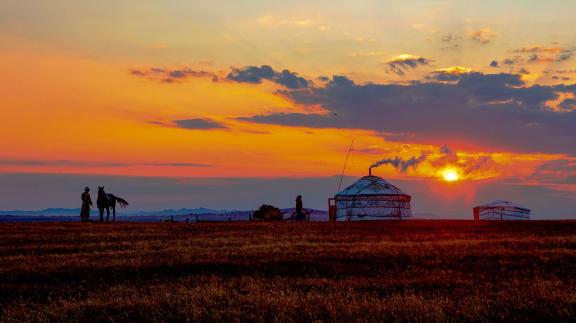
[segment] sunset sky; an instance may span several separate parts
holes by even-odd
[[[0,209],[38,209],[48,207],[79,207],[82,187],[104,185],[111,192],[130,199],[134,210],[191,207],[250,209],[267,202],[283,207],[292,206],[295,196],[303,193],[305,206],[326,209],[326,200],[336,192],[348,149],[352,145],[344,186],[367,174],[371,164],[382,161],[373,171],[412,195],[414,212],[449,217],[471,218],[471,206],[497,199],[509,199],[533,209],[535,218],[568,218],[576,216],[576,36],[574,32],[575,1],[495,0],[422,0],[292,1],[78,0],[0,0]]]

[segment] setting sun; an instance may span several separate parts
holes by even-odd
[[[460,176],[456,170],[454,169],[448,168],[442,171],[442,176],[445,181],[452,182],[459,180]]]

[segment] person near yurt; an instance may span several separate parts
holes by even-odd
[[[303,222],[306,220],[306,216],[304,212],[302,196],[300,195],[298,195],[295,202],[296,202],[295,211],[295,216],[296,222]]]
[[[530,216],[531,210],[525,207],[513,202],[504,200],[495,200],[495,201],[485,204],[477,206],[473,208],[474,216],[474,220],[529,220]]]
[[[336,194],[333,199],[329,199],[329,208],[332,212],[331,219],[333,221],[378,220],[399,220],[411,218],[411,205],[410,207],[411,196],[405,193],[397,187],[380,177],[372,175],[370,170],[369,175],[361,178],[351,185]]]

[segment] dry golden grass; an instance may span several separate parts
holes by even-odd
[[[406,221],[390,223],[310,223],[136,224],[0,224],[0,321],[344,321],[573,321],[576,316],[576,222],[539,222]]]

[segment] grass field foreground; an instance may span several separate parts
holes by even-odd
[[[60,223],[0,224],[0,321],[23,321],[319,321],[573,321],[576,316],[576,222],[564,221],[488,222],[454,221],[406,221],[401,222],[309,223],[304,224],[270,223],[134,224],[130,223],[100,224]]]

